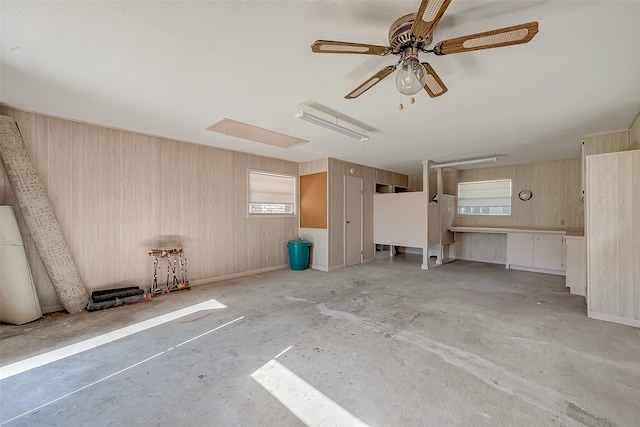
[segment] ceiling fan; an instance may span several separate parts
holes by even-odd
[[[398,69],[396,76],[396,87],[403,95],[414,95],[423,89],[433,98],[444,94],[448,89],[428,62],[419,62],[419,52],[444,55],[525,43],[529,42],[538,31],[538,22],[532,22],[450,39],[438,42],[432,49],[426,49],[433,41],[433,32],[452,0],[422,0],[418,12],[406,15],[395,21],[389,29],[389,47],[385,46],[338,41],[318,40],[312,44],[312,52],[319,53],[361,54],[384,56],[391,54],[401,57],[397,63],[383,68],[344,97],[348,99],[356,98]]]

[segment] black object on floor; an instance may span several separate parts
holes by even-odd
[[[144,290],[136,286],[130,287],[113,289],[96,291],[92,292],[90,300],[87,307],[87,311],[94,311],[133,303],[150,301],[150,295],[145,294]]]

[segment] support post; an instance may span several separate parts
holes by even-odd
[[[438,209],[440,212],[440,225],[438,228],[439,232],[438,241],[438,253],[436,261],[437,266],[443,264],[444,254],[444,248],[443,244],[442,237],[444,230],[442,230],[443,206],[443,185],[442,168],[438,167],[437,169],[437,191]]]
[[[425,208],[425,219],[424,217],[425,225],[424,245],[423,250],[423,261],[421,267],[423,269],[428,270],[429,252],[429,203],[430,199],[429,186],[429,160],[422,160],[423,170],[423,189]]]

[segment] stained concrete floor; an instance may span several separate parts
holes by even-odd
[[[1,325],[1,362],[3,366],[214,298],[228,307],[201,311],[39,367],[0,380],[0,426],[301,426],[303,422],[250,376],[277,356],[277,362],[368,426],[640,426],[640,329],[586,318],[585,298],[568,294],[563,277],[507,270],[498,265],[457,261],[426,272],[408,255],[330,272],[283,270],[220,282],[154,298],[152,302],[94,312],[53,316],[23,326]],[[323,408],[311,399],[309,407]],[[325,425],[337,425],[329,419]]]

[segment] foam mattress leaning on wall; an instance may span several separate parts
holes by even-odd
[[[0,116],[0,158],[21,212],[35,246],[61,303],[69,313],[74,313],[85,309],[89,300],[89,295],[81,279],[57,220],[47,193],[40,181],[25,144],[16,123],[10,116]]]
[[[42,315],[41,309],[28,263],[22,240],[13,209],[12,205],[0,205],[0,321],[7,323],[19,325],[39,319]]]

